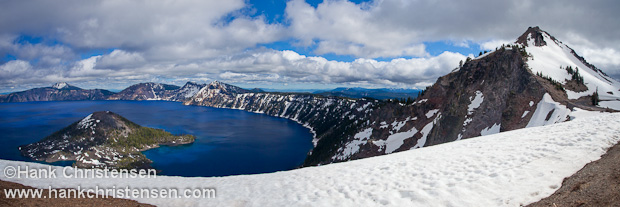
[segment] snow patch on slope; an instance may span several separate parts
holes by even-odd
[[[431,110],[426,113],[426,117],[429,118],[430,118],[436,114],[439,110],[440,109],[433,109],[435,110]]]
[[[368,128],[354,135],[354,139],[349,142],[343,147],[339,149],[339,153],[338,153],[331,158],[333,159],[341,159],[339,160],[345,159],[358,152],[360,148],[360,144],[361,145],[367,142],[372,134],[373,130],[372,128]]]
[[[397,149],[401,147],[404,142],[405,139],[413,137],[418,131],[414,126],[413,128],[405,132],[402,132],[390,135],[385,142],[385,143],[380,142],[376,143],[376,145],[380,145],[382,144],[386,146],[386,148],[385,153],[388,154],[393,152]]]
[[[523,117],[524,119],[525,115],[526,117],[529,112],[530,111],[524,111],[524,112],[521,117],[522,119]]]
[[[58,89],[62,89],[69,86],[68,85],[66,82],[58,82],[60,83],[56,83],[51,87]]]
[[[501,125],[500,123],[497,123],[489,127],[486,128],[480,131],[482,137],[483,136],[494,134],[500,133]]]
[[[474,110],[480,106],[484,99],[483,93],[480,91],[476,91],[476,95],[474,99],[474,97],[470,97],[470,100],[471,102],[468,107],[468,111],[467,115],[471,115],[474,111]]]
[[[538,104],[535,111],[532,116],[526,127],[530,127],[543,126],[563,122],[567,120],[568,116],[571,112],[571,110],[557,102],[555,102],[549,94],[545,93],[542,99]]]
[[[393,121],[395,122],[391,123],[392,127],[392,131],[391,129],[390,133],[394,133],[400,131],[400,130],[408,121],[412,120],[410,116],[403,121]],[[379,127],[382,128],[384,128],[385,125],[383,125]],[[418,118],[416,117],[415,117],[414,120]]]
[[[434,120],[430,122],[426,125],[423,128],[420,132],[422,135],[423,136],[419,139],[417,141],[416,145],[410,149],[412,149],[423,148],[427,140],[427,136],[428,136],[430,132],[434,127],[437,122],[441,117],[441,113],[438,113]]]
[[[95,124],[97,123],[93,123],[94,119],[92,119],[92,115],[93,115],[92,113],[78,122],[78,128],[81,129],[87,128],[91,128],[97,125]],[[98,121],[97,122],[98,124]]]

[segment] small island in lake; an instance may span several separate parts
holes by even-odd
[[[23,156],[39,161],[49,162],[66,161],[75,161],[74,166],[85,168],[135,169],[150,169],[152,161],[140,152],[164,145],[174,146],[193,143],[196,138],[192,135],[175,135],[160,129],[143,127],[119,115],[109,111],[95,112],[80,120],[44,138],[38,142],[18,147]]]

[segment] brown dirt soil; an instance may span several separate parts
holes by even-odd
[[[41,206],[52,207],[59,206],[57,207],[74,206],[151,206],[153,205],[143,204],[132,200],[113,198],[54,198],[50,199],[46,198],[35,198],[24,199],[6,198],[4,191],[6,189],[34,189],[34,188],[16,183],[4,181],[0,181],[0,206]],[[44,189],[42,195],[48,195],[48,190]]]
[[[582,83],[579,83],[575,80],[568,80],[564,86],[567,89],[576,92],[583,92],[588,90],[587,86]]]
[[[532,207],[543,206],[559,207],[576,206],[580,207],[584,206],[603,207],[616,207],[620,206],[620,144],[616,144],[605,154],[598,160],[590,163],[573,175],[564,179],[562,186],[554,194],[535,203],[528,205]]]

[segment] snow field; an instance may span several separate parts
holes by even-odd
[[[159,188],[174,187],[181,189],[208,187],[217,188],[217,199],[136,199],[141,202],[164,206],[298,206],[302,205],[317,206],[376,206],[380,205],[399,206],[518,206],[536,201],[553,193],[561,184],[563,178],[570,176],[589,162],[598,159],[611,146],[620,141],[620,113],[615,113],[580,119],[554,125],[517,130],[386,155],[348,162],[266,174],[202,178],[160,176],[156,178],[140,179],[121,178],[111,179],[77,179],[73,178],[41,179],[9,179],[2,173],[0,179],[41,188],[52,186],[56,188],[87,187],[108,187]],[[23,165],[46,167],[42,164],[0,160],[0,167]]]
[[[617,110],[620,110],[620,101],[601,101],[599,104],[599,106],[605,108],[609,108]]]

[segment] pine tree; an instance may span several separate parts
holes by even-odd
[[[410,98],[412,97],[408,97],[406,103],[408,105],[412,104],[413,102],[414,101]]]
[[[597,90],[593,93],[591,97],[591,101],[592,105],[596,106],[599,105],[600,100],[599,98],[598,91],[598,87]]]

